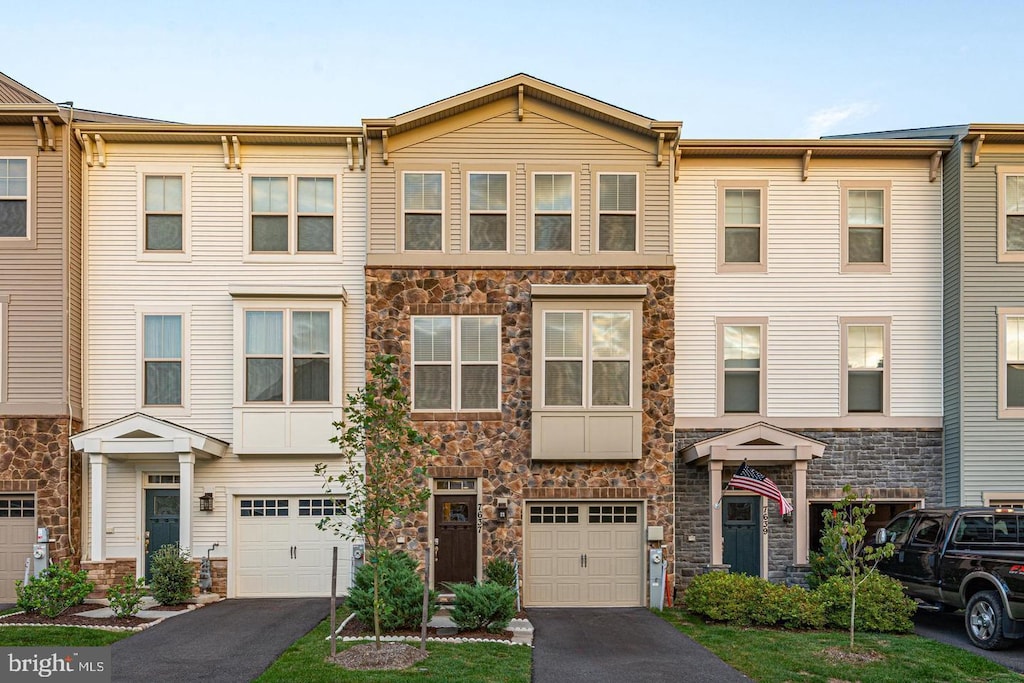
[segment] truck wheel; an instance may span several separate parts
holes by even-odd
[[[991,650],[1006,648],[1011,643],[1004,637],[1003,628],[1003,605],[999,595],[996,591],[981,591],[972,596],[967,605],[965,615],[965,624],[967,633],[973,644],[982,649]]]

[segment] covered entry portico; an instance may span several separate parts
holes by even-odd
[[[692,444],[683,451],[683,460],[687,465],[707,466],[709,471],[709,508],[711,535],[711,566],[723,564],[723,518],[717,507],[724,495],[723,468],[738,468],[745,460],[756,469],[765,466],[791,466],[793,470],[793,490],[795,545],[794,564],[806,564],[808,560],[809,538],[807,491],[807,466],[812,459],[823,456],[826,443],[761,422]],[[762,576],[766,571],[766,564],[762,563]]]

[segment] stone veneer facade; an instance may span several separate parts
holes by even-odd
[[[68,559],[77,566],[81,551],[81,508],[82,474],[80,462],[71,451],[69,438],[72,430],[77,432],[81,427],[80,423],[67,417],[0,417],[0,493],[33,493],[35,497],[37,526],[49,528],[51,536],[50,553],[54,561]]]
[[[524,499],[637,499],[646,501],[646,524],[664,527],[664,545],[673,547],[674,417],[673,386],[674,348],[673,269],[578,269],[553,270],[473,269],[395,269],[370,267],[366,269],[367,303],[367,357],[386,352],[399,356],[403,381],[408,390],[411,370],[411,315],[501,315],[501,411],[481,413],[417,413],[413,418],[439,454],[427,467],[431,478],[480,478],[483,526],[479,539],[484,565],[491,558],[513,554],[522,559]],[[646,284],[649,290],[643,302],[642,395],[643,415],[641,459],[636,461],[532,462],[531,457],[532,358],[533,321],[530,289],[533,284],[586,285]],[[414,552],[429,536],[427,512],[422,512],[412,527],[393,531],[409,538],[406,548]],[[495,496],[509,497],[508,522],[497,522],[493,505]]]
[[[841,498],[843,485],[850,484],[857,493],[869,493],[873,499],[923,499],[928,506],[942,504],[942,431],[937,429],[880,430],[876,429],[845,429],[841,430],[798,430],[800,434],[828,444],[822,457],[809,462],[807,474],[807,495],[809,500],[835,500]],[[691,444],[726,433],[722,431],[678,430],[677,434],[676,501],[675,534],[680,539],[676,555],[676,590],[684,588],[696,574],[702,573],[710,562],[711,550],[709,507],[709,472],[707,466],[685,465],[681,453]],[[779,582],[787,580],[787,570],[794,562],[794,526],[783,521],[774,502],[769,502],[769,558],[768,579]],[[791,466],[761,466],[756,468],[774,481],[789,499],[793,501],[793,470]],[[736,468],[727,466],[723,472],[723,486]],[[692,535],[696,540],[686,541]]]

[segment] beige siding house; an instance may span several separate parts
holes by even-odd
[[[440,453],[427,467],[432,495],[427,511],[397,533],[395,541],[416,552],[426,542],[435,548],[431,577],[435,586],[482,577],[486,562],[496,558],[521,562],[526,606],[640,606],[648,602],[647,549],[673,543],[673,265],[671,249],[673,145],[681,124],[655,121],[521,74],[392,118],[363,120],[368,138],[369,205],[367,269],[367,354],[396,353],[413,402],[412,418]]]
[[[950,145],[941,141],[681,141],[675,189],[676,335],[676,424],[679,453],[676,528],[680,583],[709,566],[723,565],[778,581],[802,572],[819,536],[821,515],[847,482],[876,501],[881,522],[903,507],[942,501],[942,211],[939,157]],[[776,504],[724,486],[744,461],[775,481],[796,508],[791,515],[779,516]]]
[[[214,592],[231,597],[328,595],[332,546],[339,545],[341,589],[348,587],[351,547],[314,524],[327,514],[342,514],[323,493],[313,465],[338,460],[331,423],[341,418],[344,396],[362,384],[364,375],[365,171],[361,128],[302,128],[95,123],[75,129],[85,143],[85,246],[86,302],[85,369],[89,390],[84,409],[85,430],[72,439],[86,460],[84,565],[101,585],[125,574],[146,576],[150,554],[165,543],[178,543],[198,557],[211,557]]]

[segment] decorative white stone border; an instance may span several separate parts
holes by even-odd
[[[425,638],[429,642],[454,643],[492,643],[519,646],[524,645],[531,648],[533,643],[517,642],[512,640],[462,637],[442,637],[433,636]],[[420,642],[422,638],[413,636],[381,636],[381,641],[388,642]],[[374,637],[356,636],[347,636],[337,638],[342,642],[368,642],[373,641]],[[341,632],[356,615],[352,613],[337,627],[335,634]],[[529,629],[505,629],[511,633],[525,632]],[[330,640],[329,634],[324,640]]]
[[[77,624],[30,623],[4,623],[7,617],[26,613],[23,611],[11,612],[0,617],[0,627],[16,627],[20,626],[33,627],[79,628],[119,632],[138,632],[156,625],[167,619],[177,615],[183,612],[195,610],[203,605],[189,604],[185,609],[174,612],[168,612],[167,616],[160,617],[136,626],[114,626],[99,624],[93,626]]]

